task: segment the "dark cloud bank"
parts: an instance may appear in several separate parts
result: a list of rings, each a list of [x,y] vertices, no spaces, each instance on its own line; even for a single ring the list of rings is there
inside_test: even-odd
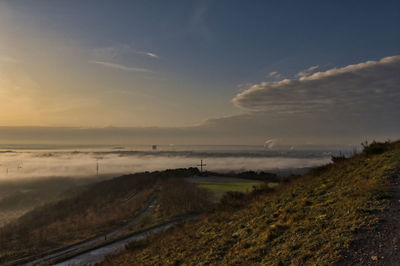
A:
[[[252,86],[234,97],[233,103],[243,110],[242,114],[208,120],[197,126],[177,128],[159,128],[155,127],[139,128],[57,128],[35,127],[0,127],[0,142],[5,143],[41,143],[144,144],[156,143],[161,144],[255,144],[263,145],[265,141],[272,138],[282,144],[344,144],[357,143],[366,139],[399,138],[400,125],[398,121],[400,116],[400,56],[390,56],[377,61],[371,61],[311,74],[311,71],[304,72],[295,79],[272,82],[263,82]]]

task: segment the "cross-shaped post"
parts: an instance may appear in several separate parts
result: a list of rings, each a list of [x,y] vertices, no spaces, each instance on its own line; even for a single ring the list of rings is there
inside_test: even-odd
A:
[[[203,170],[203,166],[206,166],[206,164],[203,164],[203,160],[200,161],[202,162],[198,165],[196,166],[200,166],[200,171],[202,174]]]

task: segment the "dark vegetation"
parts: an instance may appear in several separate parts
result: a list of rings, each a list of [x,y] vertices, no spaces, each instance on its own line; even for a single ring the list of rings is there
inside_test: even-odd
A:
[[[75,188],[82,187],[90,183],[90,179],[60,178],[45,178],[41,179],[19,180],[18,181],[12,180],[6,180],[0,181],[0,211],[13,210],[21,208],[28,208],[37,204],[43,203],[50,199],[65,197],[75,192]]]
[[[246,196],[244,193],[235,191],[232,191],[225,193],[222,197],[220,201],[220,208],[225,209],[232,208],[232,209],[241,207],[245,205],[246,203],[246,199],[245,201]]]
[[[337,163],[342,162],[346,160],[346,156],[340,152],[339,153],[338,155],[333,155],[332,154],[331,159],[333,163]]]
[[[263,181],[264,182],[277,182],[281,181],[281,176],[280,178],[277,174],[266,172],[246,171],[238,173],[236,172],[219,173],[208,171],[207,170],[204,174],[206,175],[217,176],[227,177],[236,178],[246,179]]]
[[[393,148],[392,141],[388,140],[384,142],[378,142],[374,140],[370,144],[367,140],[361,143],[362,148],[363,146],[362,153],[365,156],[371,156],[383,153]],[[338,155],[333,155],[332,154],[331,159],[333,163],[338,163],[342,162],[346,160],[346,155],[339,151]],[[353,150],[352,156],[353,156],[357,155],[357,151],[358,150],[354,149]]]
[[[41,205],[59,200],[76,195],[87,185],[93,181],[93,179],[87,178],[63,178],[56,177],[52,178],[33,179],[13,180],[8,179],[0,181],[0,227],[6,223],[15,219],[32,209]]]
[[[56,202],[47,204],[25,214],[14,222],[8,224],[0,229],[0,263],[9,262],[29,256],[35,255],[78,242],[115,229],[124,224],[143,210],[154,200],[158,201],[154,217],[148,217],[141,222],[141,226],[148,226],[156,223],[158,219],[163,220],[179,215],[204,211],[208,206],[207,193],[194,185],[183,181],[186,177],[198,174],[197,168],[147,172],[128,175],[89,185],[84,190],[72,197]]]
[[[159,194],[159,204],[160,208],[157,214],[159,217],[166,218],[190,213],[201,212],[207,210],[210,206],[210,202],[203,200],[210,198],[210,192],[204,189],[199,189],[195,184],[186,182],[182,182],[182,180],[175,177],[171,178],[162,180],[161,185],[161,190]]]
[[[131,245],[129,250],[123,254],[108,258],[103,264],[108,265],[180,265],[238,264],[243,265],[329,265],[340,261],[344,250],[348,249],[360,232],[374,230],[379,223],[381,215],[387,212],[393,199],[393,188],[399,182],[400,156],[400,142],[390,142],[365,144],[363,151],[348,158],[341,159],[337,162],[315,168],[306,175],[294,177],[274,189],[264,187],[247,194],[234,192],[225,194],[221,201],[221,207],[209,212],[197,221],[192,221],[146,240]]]
[[[384,142],[377,142],[374,140],[373,142],[369,144],[368,141],[361,143],[363,149],[362,153],[367,156],[370,156],[380,154],[390,150],[391,149],[393,149],[393,146],[390,140],[388,140]]]

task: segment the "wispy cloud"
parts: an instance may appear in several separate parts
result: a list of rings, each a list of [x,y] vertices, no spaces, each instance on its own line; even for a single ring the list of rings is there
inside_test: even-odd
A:
[[[207,14],[209,10],[208,4],[204,1],[199,1],[195,7],[193,11],[193,13],[188,22],[186,26],[186,33],[197,36],[199,36],[202,40],[207,41],[211,41],[214,39],[214,35],[212,31],[210,29],[207,20]]]
[[[133,72],[138,72],[151,73],[154,71],[147,69],[143,68],[131,67],[120,64],[110,62],[102,61],[89,61],[92,63],[100,65],[105,67],[112,68],[120,70],[128,71]]]
[[[158,59],[161,57],[157,54],[152,52],[140,51],[132,50],[131,52],[133,53],[142,55],[157,59]]]
[[[273,77],[274,76],[279,75],[278,72],[274,71],[272,73],[271,71],[268,75],[269,77]]]
[[[150,57],[159,59],[159,56],[157,54],[150,52],[145,52],[146,55]]]
[[[127,44],[119,44],[113,46],[96,48],[92,49],[91,53],[93,57],[99,60],[110,60],[115,59],[122,58],[127,56],[138,55],[144,56],[157,59],[160,59],[160,55],[152,51],[140,50],[138,50]]]
[[[271,71],[273,72],[269,72],[267,76],[267,77],[271,78],[280,79],[283,77],[281,74],[276,71]]]
[[[298,77],[302,78],[310,75],[315,69],[319,68],[319,65],[315,65],[303,70],[296,74],[296,77]]]

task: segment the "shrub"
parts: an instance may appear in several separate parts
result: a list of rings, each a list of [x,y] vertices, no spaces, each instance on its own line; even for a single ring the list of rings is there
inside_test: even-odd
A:
[[[374,140],[373,142],[369,144],[368,141],[361,143],[363,149],[362,153],[367,156],[376,155],[376,154],[380,154],[391,149],[392,145],[390,140],[388,140],[384,142],[377,142]]]
[[[270,187],[268,183],[266,183],[262,185],[257,187],[253,186],[253,189],[250,194],[252,196],[262,194],[266,194],[274,191],[276,190],[272,187]]]
[[[228,207],[235,208],[243,206],[246,203],[245,198],[245,194],[241,192],[235,191],[228,191],[230,192],[226,192],[222,197],[220,201],[220,205],[223,207]]]
[[[340,152],[339,153],[337,156],[333,155],[332,154],[331,159],[333,163],[337,163],[345,161],[346,159],[345,155]]]
[[[159,194],[160,214],[164,217],[171,217],[181,215],[185,213],[197,213],[202,212],[206,210],[210,207],[210,201],[209,203],[210,194],[207,190],[199,188],[194,184],[188,182],[181,178],[166,178],[160,181],[161,188],[162,188]]]

